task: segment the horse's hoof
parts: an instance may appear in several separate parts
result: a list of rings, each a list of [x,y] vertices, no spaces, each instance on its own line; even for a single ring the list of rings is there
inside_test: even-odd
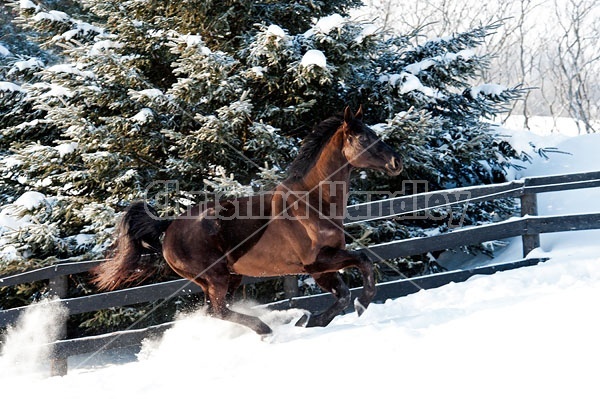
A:
[[[357,313],[359,317],[364,313],[367,307],[362,304],[359,299],[360,298],[356,298],[354,301],[354,306]]]
[[[261,341],[266,343],[270,343],[274,342],[274,336],[276,336],[272,333],[267,333],[269,334],[259,334]]]
[[[310,313],[306,313],[296,322],[295,326],[300,327],[307,327],[310,317]]]
[[[258,326],[255,330],[261,337],[272,335],[273,331],[270,327],[265,324]]]

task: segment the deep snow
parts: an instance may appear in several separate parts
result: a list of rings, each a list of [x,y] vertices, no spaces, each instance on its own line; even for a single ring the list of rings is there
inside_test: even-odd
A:
[[[43,340],[43,323],[52,322],[52,311],[30,315],[11,333],[0,362],[0,392],[25,392],[28,397],[67,398],[151,398],[249,395],[271,397],[391,397],[532,398],[597,397],[600,393],[597,375],[600,352],[600,312],[596,309],[600,299],[600,231],[543,234],[541,246],[531,256],[548,256],[552,260],[537,266],[472,278],[465,283],[453,284],[379,304],[373,304],[361,318],[351,314],[338,317],[328,328],[306,329],[296,328],[289,322],[300,316],[299,311],[273,312],[262,315],[274,327],[275,333],[266,341],[242,327],[205,317],[200,313],[186,316],[158,342],[146,342],[136,361],[95,367],[96,356],[71,358],[68,376],[47,378],[43,360],[29,351],[27,356],[20,356],[33,342]],[[514,145],[527,147],[532,140],[540,147],[549,142],[572,155],[550,154],[550,161],[534,157],[534,164],[513,177],[600,170],[600,158],[593,153],[600,145],[600,135],[570,137],[538,136],[528,132],[510,131]],[[600,212],[598,188],[575,191],[540,195],[539,214]],[[498,256],[505,259],[521,256],[518,240],[513,240]],[[32,329],[39,331],[35,339],[30,338]]]

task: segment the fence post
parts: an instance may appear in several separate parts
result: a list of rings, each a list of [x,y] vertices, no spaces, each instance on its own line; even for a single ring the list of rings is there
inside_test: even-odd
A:
[[[50,295],[56,297],[63,298],[67,297],[68,287],[68,281],[67,276],[56,276],[49,279],[49,287]],[[67,374],[68,369],[67,358],[57,357],[55,353],[51,354],[50,372],[51,376],[63,376]],[[57,339],[67,339],[67,317],[61,323],[58,330]]]
[[[283,281],[285,297],[286,299],[290,299],[298,296],[299,294],[298,283],[298,277],[294,275],[287,275],[289,276],[284,276],[284,280]]]
[[[529,215],[532,216],[537,216],[537,197],[535,193],[525,193],[520,197],[521,205],[521,216]],[[522,235],[523,253],[523,257],[526,257],[529,252],[536,248],[540,246],[540,238],[539,234],[530,234],[526,233]]]

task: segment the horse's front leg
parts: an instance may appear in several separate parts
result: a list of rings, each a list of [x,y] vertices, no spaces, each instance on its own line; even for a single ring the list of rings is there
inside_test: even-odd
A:
[[[324,289],[329,292],[333,293],[336,298],[336,302],[324,312],[318,315],[312,316],[307,322],[304,317],[297,324],[309,326],[324,326],[330,323],[333,318],[344,310],[349,304],[351,299],[349,290],[337,272],[342,269],[353,266],[358,268],[361,272],[363,279],[363,289],[360,297],[355,300],[355,308],[359,316],[365,311],[374,297],[376,292],[372,263],[365,255],[330,247],[327,247],[320,250],[316,261],[312,264],[305,267],[306,271],[314,277],[316,282]]]
[[[331,293],[335,296],[336,300],[333,305],[320,314],[312,315],[304,315],[296,324],[297,326],[306,327],[313,327],[318,326],[322,327],[326,326],[339,314],[347,308],[351,301],[351,293],[349,289],[342,279],[338,272],[330,272],[326,273],[319,273],[311,274],[317,284],[324,290]]]
[[[362,315],[376,295],[376,288],[372,262],[370,260],[363,252],[358,255],[360,261],[357,266],[361,272],[363,279],[363,288],[360,296],[354,302],[355,309],[359,316]]]

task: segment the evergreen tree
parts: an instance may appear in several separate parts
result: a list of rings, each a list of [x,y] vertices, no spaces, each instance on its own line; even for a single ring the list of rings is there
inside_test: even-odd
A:
[[[176,180],[178,189],[160,211],[169,214],[213,191],[243,196],[268,187],[283,176],[304,135],[319,121],[341,111],[346,104],[365,107],[367,120],[403,155],[407,172],[395,180],[370,171],[367,179],[357,178],[354,184],[359,189],[399,191],[405,179],[428,181],[430,190],[498,181],[516,155],[509,144],[494,136],[484,118],[502,112],[504,104],[520,95],[520,89],[491,85],[472,87],[473,80],[487,64],[487,55],[476,55],[476,49],[497,26],[484,26],[414,47],[415,32],[390,37],[373,26],[349,19],[346,13],[360,1],[156,1],[90,0],[64,3],[22,0],[11,5],[18,14],[16,21],[42,47],[19,58],[10,44],[1,43],[10,54],[0,52],[0,147],[2,215],[1,238],[3,270],[41,265],[58,259],[102,257],[119,212],[132,201],[141,197],[158,198],[166,187],[155,182]],[[374,240],[422,234],[422,228],[440,228],[440,221],[406,227],[402,221],[365,225],[351,234]],[[497,209],[508,211],[512,204],[498,203],[470,207],[471,219],[486,222]],[[16,64],[29,61],[22,70]]]

